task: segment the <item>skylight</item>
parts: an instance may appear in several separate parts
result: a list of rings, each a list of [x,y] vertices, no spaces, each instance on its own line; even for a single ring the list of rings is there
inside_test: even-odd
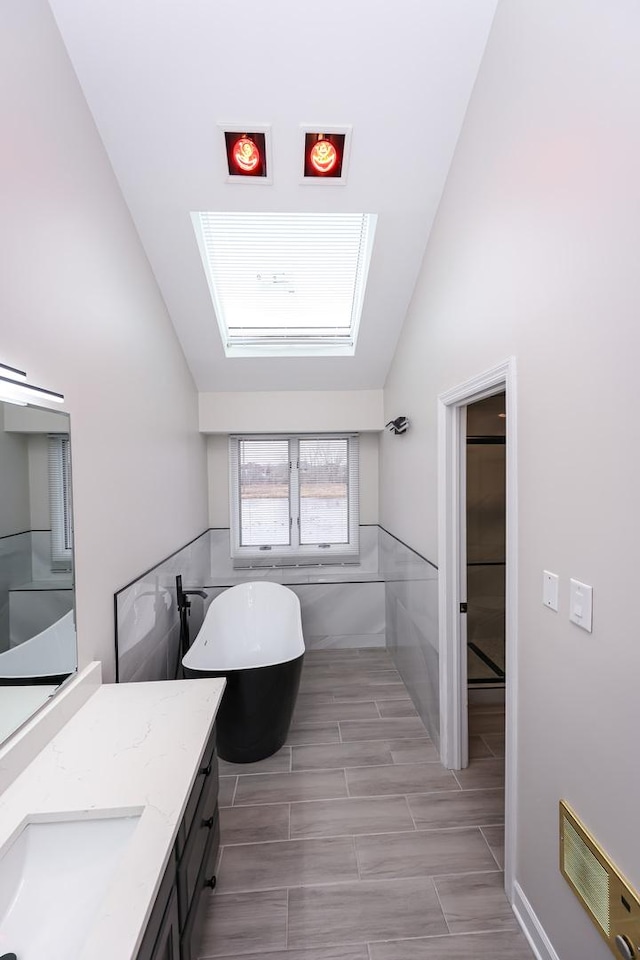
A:
[[[225,350],[227,356],[329,356],[354,354],[377,218],[375,214],[201,212],[191,214]]]

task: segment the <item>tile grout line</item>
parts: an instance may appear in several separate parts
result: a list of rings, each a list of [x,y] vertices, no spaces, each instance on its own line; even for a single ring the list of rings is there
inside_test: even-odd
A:
[[[355,860],[356,868],[358,875],[358,881],[362,881],[363,879],[361,870],[361,866],[358,854],[357,841],[357,836],[352,834],[351,837],[353,851]]]
[[[284,940],[285,942],[284,946],[286,951],[288,949],[289,925],[289,905],[290,889],[291,888],[287,887],[286,892],[287,898],[286,902],[285,925],[285,936]]]
[[[452,792],[458,795],[471,792],[453,788],[448,785],[442,788],[433,790],[419,790],[409,794],[402,794],[397,792],[372,794],[362,794],[332,795],[323,797],[301,798],[289,798],[283,797],[273,800],[259,800],[255,799],[233,804],[234,809],[253,806],[265,806],[289,803],[306,803],[353,799],[359,800],[374,799],[385,799],[401,797],[429,797],[433,795]],[[394,765],[381,765],[380,769],[389,769]],[[488,788],[482,792],[490,792],[493,788]],[[329,772],[340,772],[340,770],[333,769]],[[308,771],[312,772],[324,772],[322,771]],[[349,785],[347,779],[347,790]],[[476,788],[472,788],[474,793]],[[486,824],[490,826],[494,824]]]
[[[421,742],[426,742],[434,746],[432,739],[427,735],[415,737],[415,736],[392,736],[383,737],[376,739],[362,739],[346,741],[344,742],[353,744],[368,743],[382,744],[387,743],[399,744]],[[323,743],[293,744],[287,746],[294,748],[310,748],[332,746],[338,746],[338,741]],[[478,758],[479,759],[487,760],[500,759],[491,757]],[[347,722],[351,721],[338,721],[338,724]],[[379,718],[385,720],[390,718]],[[376,720],[371,722],[378,722]]]
[[[342,799],[347,799],[350,797],[348,781],[346,768],[342,768],[342,772],[345,786],[346,793],[346,797]]]
[[[269,893],[280,891],[286,889],[288,893],[293,890],[307,890],[311,888],[330,888],[362,884],[385,884],[390,885],[410,883],[414,881],[431,881],[435,887],[435,882],[459,878],[486,876],[503,876],[503,872],[497,868],[492,870],[474,871],[451,874],[423,874],[407,876],[389,877],[344,878],[336,880],[332,879],[293,883],[285,888],[282,883],[269,887],[242,887],[223,891],[216,896],[225,896],[234,897],[239,895]],[[439,896],[438,901],[442,909]]]
[[[432,827],[425,829],[413,828],[409,827],[405,829],[370,830],[370,832],[354,834],[348,833],[324,834],[318,836],[307,834],[285,838],[277,838],[270,840],[250,840],[224,844],[225,848],[233,846],[251,846],[306,841],[347,840],[351,837],[356,838],[375,838],[387,836],[406,835],[413,836],[417,831],[420,835],[429,834],[449,834],[471,830],[481,830],[482,828],[476,825],[462,826]],[[482,872],[494,872],[493,868],[485,871],[480,870],[470,871],[475,873]],[[498,863],[498,870],[502,871],[502,867]],[[490,826],[502,826],[500,823]]]
[[[485,746],[489,751],[492,757],[499,759],[493,749],[492,749],[490,745],[485,739],[484,735],[481,734],[480,737],[481,740]]]
[[[274,846],[280,844],[290,844],[304,842],[314,842],[319,843],[332,840],[363,840],[391,836],[413,837],[417,831],[423,836],[429,834],[448,835],[471,831],[482,831],[482,828],[476,825],[469,826],[438,828],[434,828],[418,831],[410,827],[402,829],[371,830],[365,833],[345,833],[329,834],[318,836],[308,836],[282,837],[266,840],[252,840],[221,844],[221,849],[242,846]],[[492,868],[470,870],[466,873],[494,873],[496,868]],[[487,840],[483,833],[483,838],[494,861],[496,861]],[[404,875],[400,877],[390,877],[387,879],[409,879],[412,875]],[[416,876],[432,876],[432,874],[416,874]],[[459,875],[448,873],[441,875],[452,876]],[[497,869],[502,872],[502,868],[498,863]]]
[[[502,872],[505,868],[500,864],[496,855],[484,832],[483,826],[479,826],[480,831],[489,849],[494,860],[498,866],[498,867]],[[500,826],[499,824],[495,826]],[[503,829],[504,832],[504,826]]]
[[[452,935],[452,931],[450,926],[438,891],[436,882],[434,877],[431,877],[431,882],[439,905],[442,915],[444,921],[449,935]]]
[[[410,817],[413,823],[415,832],[419,830],[416,820],[413,814],[409,800],[409,795],[404,795],[404,800]]]
[[[450,770],[451,773],[458,784],[460,791],[464,789],[462,785],[458,779],[456,775],[456,771],[454,770]]]
[[[422,764],[432,766],[441,765],[439,760],[397,760],[391,759],[385,762],[375,763],[371,762],[367,763],[352,764],[347,767],[338,767],[334,766],[320,767],[303,767],[289,772],[298,773],[315,773],[330,772],[337,769],[359,770],[360,769],[371,769],[379,767],[386,770],[412,765]],[[354,741],[348,741],[345,743],[351,743]],[[366,741],[374,743],[378,741]]]
[[[453,789],[422,791],[406,794],[392,794],[366,795],[358,797],[334,796],[312,798],[292,799],[283,798],[278,800],[256,801],[238,805],[243,807],[258,806],[270,806],[287,804],[320,803],[342,801],[349,799],[364,800],[372,800],[396,798],[406,798],[409,805],[410,798],[425,797],[429,798],[434,795],[450,792],[459,797],[463,794],[478,793],[487,794],[497,792],[502,796],[502,791],[498,788],[475,788],[465,791]],[[504,817],[496,823],[482,822],[481,826],[496,826],[504,824]],[[229,809],[231,805],[227,805],[224,809]],[[381,765],[385,768],[392,765]],[[480,825],[473,822],[472,826]],[[461,826],[468,826],[466,823]]]

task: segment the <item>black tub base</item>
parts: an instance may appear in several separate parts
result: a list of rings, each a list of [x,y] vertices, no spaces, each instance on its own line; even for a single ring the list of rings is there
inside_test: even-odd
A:
[[[226,761],[239,764],[256,762],[270,756],[282,747],[288,735],[299,686],[304,654],[294,660],[270,666],[224,672],[204,671],[185,669],[186,676],[190,678],[215,677],[226,677],[227,684],[216,719],[217,745],[218,756]]]

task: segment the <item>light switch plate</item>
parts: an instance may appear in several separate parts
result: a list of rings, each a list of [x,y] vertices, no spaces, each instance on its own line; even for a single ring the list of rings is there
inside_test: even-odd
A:
[[[592,632],[592,595],[593,591],[592,587],[574,579],[570,579],[570,596],[569,617],[570,621],[589,632]]]
[[[558,575],[545,570],[543,573],[543,604],[549,608],[557,612],[558,608],[559,580]]]

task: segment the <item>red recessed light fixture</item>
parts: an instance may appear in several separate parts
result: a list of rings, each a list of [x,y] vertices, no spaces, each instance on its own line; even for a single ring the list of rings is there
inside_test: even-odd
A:
[[[305,132],[305,141],[304,174],[305,179],[309,178],[328,179],[342,179],[346,135],[342,133],[325,133]]]
[[[233,153],[232,158],[235,165],[241,173],[249,173],[253,174],[261,161],[260,151],[255,142],[249,137],[244,136],[237,139],[233,146]]]
[[[267,157],[265,132],[259,131],[232,131],[224,130],[229,176],[233,178],[267,178]]]
[[[338,163],[338,153],[334,145],[328,139],[322,138],[313,145],[309,153],[309,162],[314,171],[322,175],[330,174],[336,167]]]

